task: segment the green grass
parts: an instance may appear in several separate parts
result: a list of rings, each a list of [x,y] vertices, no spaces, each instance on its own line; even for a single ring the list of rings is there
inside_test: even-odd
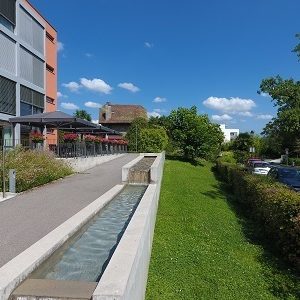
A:
[[[166,162],[154,238],[147,289],[146,300],[169,300],[182,299],[187,300],[198,299],[226,299],[230,300],[237,299],[300,299],[299,277],[295,275],[277,258],[265,249],[258,238],[259,228],[240,214],[228,196],[223,191],[220,184],[215,178],[211,170],[211,165],[207,163],[203,166],[194,166],[185,162],[167,160]]]

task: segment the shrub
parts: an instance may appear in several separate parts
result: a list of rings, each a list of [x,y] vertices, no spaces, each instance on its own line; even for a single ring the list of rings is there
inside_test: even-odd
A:
[[[158,128],[145,128],[141,130],[140,137],[140,151],[145,152],[149,152],[156,153],[165,150],[168,143],[168,137],[164,128],[160,127],[156,127]]]
[[[233,164],[218,161],[216,169],[221,178],[227,183],[233,192],[236,201],[242,203],[249,209],[251,216],[260,224],[266,235],[273,243],[276,249],[280,251],[285,259],[292,263],[300,271],[300,195],[296,192],[281,184],[273,181],[268,178],[254,175],[247,173],[241,168]]]
[[[6,174],[7,174],[9,169],[16,169],[16,186],[17,192],[21,192],[50,182],[57,179],[62,178],[73,173],[72,168],[61,160],[57,160],[50,152],[46,152],[33,150],[29,150],[25,151],[24,149],[20,147],[6,153],[6,164],[5,162]],[[2,176],[0,179],[0,190],[2,190]],[[2,171],[2,160],[0,164],[0,168]],[[2,152],[1,155],[2,158]]]
[[[228,163],[235,164],[236,162],[236,160],[234,156],[234,153],[230,151],[226,151],[228,152],[222,152],[221,156],[218,160],[222,162],[226,162]]]

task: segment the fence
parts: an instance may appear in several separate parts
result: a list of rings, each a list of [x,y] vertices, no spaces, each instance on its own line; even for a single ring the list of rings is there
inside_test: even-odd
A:
[[[57,143],[57,141],[47,140],[40,142],[34,142],[27,139],[23,140],[14,140],[0,140],[0,148],[5,150],[12,149],[19,145],[26,149],[45,151],[49,151],[53,152],[56,156],[61,158],[84,157],[104,155],[124,153],[127,152],[127,145],[112,141],[102,142],[75,141],[73,142],[61,142]]]

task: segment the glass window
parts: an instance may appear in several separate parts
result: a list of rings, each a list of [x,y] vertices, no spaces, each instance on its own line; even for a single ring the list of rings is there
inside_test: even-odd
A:
[[[5,18],[1,15],[0,16],[0,24],[1,24],[11,31],[14,32],[14,25],[11,23]]]
[[[20,105],[21,111],[20,115],[22,116],[31,115],[32,115],[32,105],[22,102],[21,103],[21,107]]]

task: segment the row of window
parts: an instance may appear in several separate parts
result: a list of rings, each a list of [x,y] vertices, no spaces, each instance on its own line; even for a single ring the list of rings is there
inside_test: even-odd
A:
[[[20,111],[21,116],[34,114],[39,113],[43,113],[45,104],[44,98],[45,100],[44,95],[24,86],[21,85],[20,88],[21,112]],[[0,112],[12,115],[16,115],[16,83],[4,77],[0,76]]]

